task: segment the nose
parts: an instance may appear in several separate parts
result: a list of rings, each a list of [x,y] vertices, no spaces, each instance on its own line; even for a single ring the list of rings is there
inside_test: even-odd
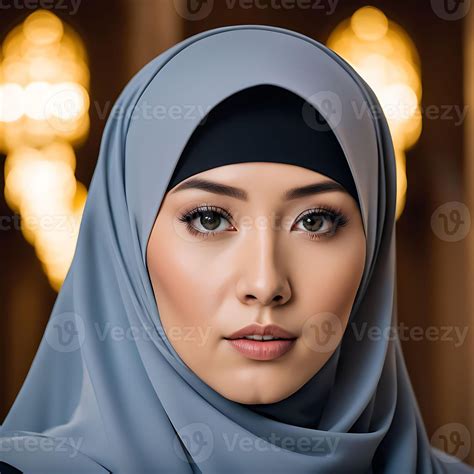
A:
[[[240,273],[236,288],[237,297],[243,304],[250,305],[259,304],[263,306],[276,306],[285,304],[291,297],[291,288],[286,273],[281,265],[284,256],[278,253],[275,241],[272,237],[270,232],[261,232],[257,237],[254,235],[248,239],[242,247],[238,256]]]

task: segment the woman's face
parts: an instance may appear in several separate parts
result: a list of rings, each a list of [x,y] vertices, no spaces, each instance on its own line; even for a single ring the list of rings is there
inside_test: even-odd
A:
[[[356,202],[343,188],[337,189],[337,183],[326,176],[302,167],[278,163],[251,162],[222,166],[195,175],[179,183],[166,194],[159,211],[147,245],[147,264],[164,331],[179,356],[204,382],[228,399],[245,404],[273,403],[287,398],[314,376],[331,356],[342,338],[363,273],[366,253],[366,241],[360,213]],[[259,327],[248,332],[255,335],[268,324],[277,325],[285,331],[285,340],[266,341],[244,338],[233,338],[233,333],[253,323]],[[293,189],[321,183],[336,185],[336,189],[327,189],[288,193]],[[196,178],[214,183],[196,186]]]

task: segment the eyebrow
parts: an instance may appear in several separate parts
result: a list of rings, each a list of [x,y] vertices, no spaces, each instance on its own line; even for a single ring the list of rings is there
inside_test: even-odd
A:
[[[248,201],[248,194],[245,190],[235,187],[218,183],[203,179],[197,178],[193,178],[181,184],[171,192],[171,194],[188,189],[197,189],[213,193],[227,196],[244,201]],[[322,181],[322,182],[310,184],[302,187],[293,188],[288,190],[284,193],[284,199],[289,200],[297,199],[315,194],[336,191],[347,193],[347,190],[340,184],[334,181]]]

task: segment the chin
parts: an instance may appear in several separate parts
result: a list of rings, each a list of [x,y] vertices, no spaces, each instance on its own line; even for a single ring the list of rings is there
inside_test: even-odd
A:
[[[252,390],[243,389],[242,385],[224,393],[220,391],[223,396],[228,399],[238,403],[251,405],[260,404],[269,404],[278,402],[288,397],[296,392],[297,388],[294,390],[288,390],[288,386],[282,387],[272,387],[271,384],[266,384],[265,386],[261,387],[254,386]]]

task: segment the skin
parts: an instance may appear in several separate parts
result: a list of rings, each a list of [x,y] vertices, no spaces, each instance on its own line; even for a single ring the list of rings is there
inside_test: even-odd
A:
[[[180,357],[203,381],[226,398],[244,404],[274,403],[290,396],[314,376],[331,356],[342,337],[363,273],[366,254],[366,240],[360,211],[354,198],[343,189],[323,192],[286,201],[283,195],[287,189],[323,182],[335,182],[324,175],[302,167],[279,163],[250,162],[222,166],[195,175],[181,182],[167,193],[161,205],[147,244],[147,265],[165,334]],[[293,349],[278,358],[268,361],[250,359],[239,353],[225,338],[250,323],[279,325],[297,337]],[[247,201],[198,189],[176,190],[194,177],[240,188],[248,193]],[[182,214],[204,204],[228,211],[232,220],[211,213],[211,223],[200,215],[189,223],[201,232],[217,232],[205,238],[192,235],[179,219]],[[301,214],[320,206],[330,206],[341,211],[348,222],[332,234],[324,233],[333,228],[333,221],[326,215],[304,224]],[[319,235],[319,239],[311,240],[310,235]]]

